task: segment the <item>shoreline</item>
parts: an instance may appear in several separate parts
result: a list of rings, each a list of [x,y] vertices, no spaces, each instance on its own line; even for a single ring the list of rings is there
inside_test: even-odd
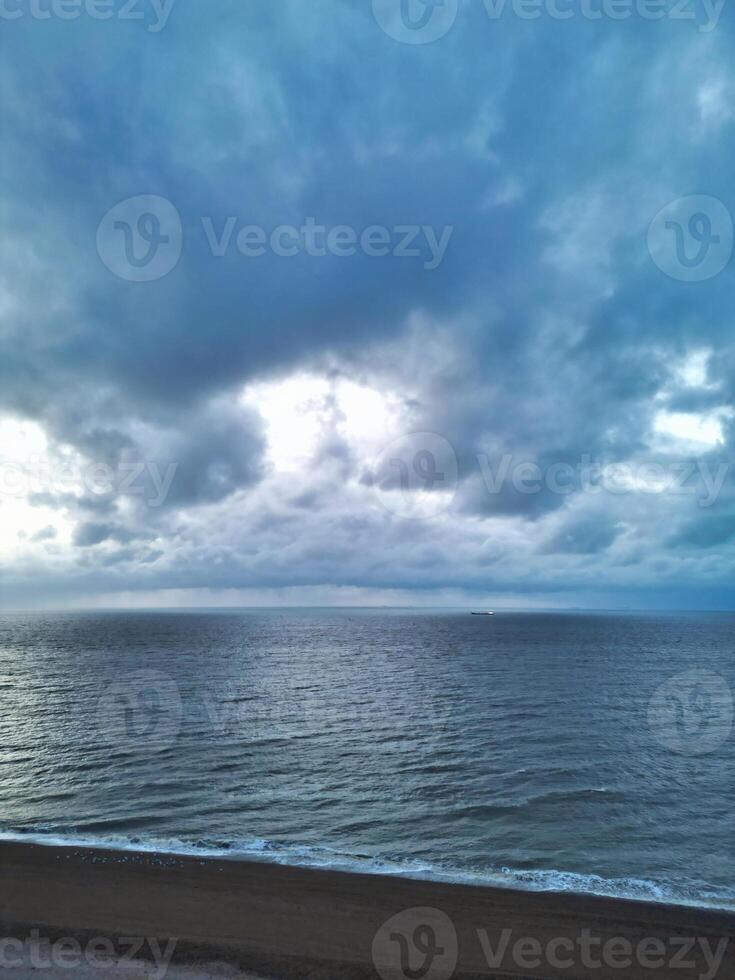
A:
[[[27,834],[0,832],[0,845],[5,843],[135,855],[146,854],[172,858],[189,857],[196,859],[253,863],[331,872],[403,879],[447,885],[461,885],[526,893],[536,893],[611,899],[735,914],[735,892],[719,904],[716,898],[708,900],[653,893],[657,889],[669,887],[655,881],[642,879],[637,883],[651,889],[637,893],[619,888],[627,879],[604,878],[598,875],[554,869],[543,871],[508,869],[501,871],[476,872],[428,867],[415,868],[397,863],[373,864],[370,859],[334,853],[328,862],[303,860],[301,851],[290,852],[266,841],[253,841],[252,845],[264,845],[244,847],[210,844],[201,841],[196,844],[179,840],[75,837],[31,832]],[[579,887],[556,887],[552,883],[541,885],[540,880],[551,882],[555,879],[577,879]],[[532,882],[521,875],[540,877]],[[591,886],[592,881],[603,883],[597,889]]]
[[[122,937],[140,937],[139,955],[150,958],[176,940],[171,963],[190,964],[215,961],[267,976],[350,980],[379,977],[402,980],[401,962],[421,968],[420,945],[411,947],[414,937],[435,936],[434,948],[447,956],[447,977],[619,977],[623,980],[675,975],[683,980],[735,976],[735,912],[692,906],[564,892],[538,891],[283,865],[259,860],[4,841],[0,841],[0,926],[3,938],[26,939],[34,929],[51,942],[67,936],[82,944],[105,938],[119,950]],[[435,962],[426,980],[445,980],[442,962]],[[594,938],[594,951],[585,946],[585,933]],[[404,945],[410,959],[399,959]]]

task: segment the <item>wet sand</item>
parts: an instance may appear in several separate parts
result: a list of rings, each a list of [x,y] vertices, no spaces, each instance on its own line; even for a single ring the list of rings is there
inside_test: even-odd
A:
[[[161,976],[168,963],[163,954],[173,953],[169,976],[244,976],[243,971],[290,980],[358,980],[362,978],[441,980],[487,977],[659,978],[735,978],[735,913],[562,893],[544,893],[290,867],[256,862],[149,853],[0,842],[0,955],[7,970],[20,947],[8,941],[28,942],[44,943],[44,962],[51,961],[63,947],[68,965],[46,976],[95,976],[87,956],[134,956],[149,961],[148,976]],[[107,968],[106,976],[137,975],[128,967]],[[69,941],[50,953],[52,942]],[[200,963],[196,973],[179,970]],[[141,943],[134,951],[128,937]]]

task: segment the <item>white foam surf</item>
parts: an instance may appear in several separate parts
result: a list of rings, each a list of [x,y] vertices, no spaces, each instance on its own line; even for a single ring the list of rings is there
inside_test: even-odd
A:
[[[544,892],[558,892],[652,902],[678,904],[711,909],[735,910],[735,892],[716,889],[704,883],[682,885],[632,877],[608,878],[599,875],[552,869],[527,870],[504,867],[473,870],[452,869],[416,861],[394,861],[372,856],[347,854],[325,847],[279,843],[263,839],[224,841],[202,839],[190,841],[174,838],[146,838],[114,836],[96,837],[82,835],[76,836],[31,831],[27,832],[0,832],[0,840],[31,843],[49,846],[123,852],[133,857],[137,853],[159,855],[163,861],[183,857],[216,858],[230,860],[246,859],[291,866],[357,873],[394,876],[451,883],[492,886]]]

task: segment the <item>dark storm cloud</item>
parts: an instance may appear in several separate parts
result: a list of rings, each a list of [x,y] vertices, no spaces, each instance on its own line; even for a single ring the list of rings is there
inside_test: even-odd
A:
[[[703,549],[713,548],[729,542],[735,537],[735,514],[729,515],[709,515],[695,520],[671,537],[670,542],[674,547],[688,547],[698,549]]]
[[[87,522],[77,525],[74,533],[73,544],[82,547],[90,547],[106,541],[112,540],[122,543],[128,542],[134,537],[133,533],[126,529],[113,524]]]
[[[560,529],[546,546],[545,550],[550,554],[564,552],[575,554],[595,554],[606,549],[615,539],[620,530],[612,523],[599,517],[587,522],[580,521],[570,522],[568,526]]]

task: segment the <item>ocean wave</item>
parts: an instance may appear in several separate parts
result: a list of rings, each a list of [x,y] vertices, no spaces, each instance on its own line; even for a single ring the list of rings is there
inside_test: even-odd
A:
[[[275,842],[267,839],[225,840],[214,838],[184,839],[129,836],[92,836],[20,828],[0,833],[0,841],[32,843],[49,846],[160,855],[173,858],[191,856],[209,858],[259,860],[268,863],[356,873],[379,874],[450,883],[512,888],[543,892],[560,892],[729,910],[735,910],[735,891],[712,888],[704,883],[683,885],[633,877],[609,878],[600,875],[553,869],[519,869],[506,867],[471,870],[451,869],[420,861],[400,861],[364,854],[347,853],[324,846]]]

